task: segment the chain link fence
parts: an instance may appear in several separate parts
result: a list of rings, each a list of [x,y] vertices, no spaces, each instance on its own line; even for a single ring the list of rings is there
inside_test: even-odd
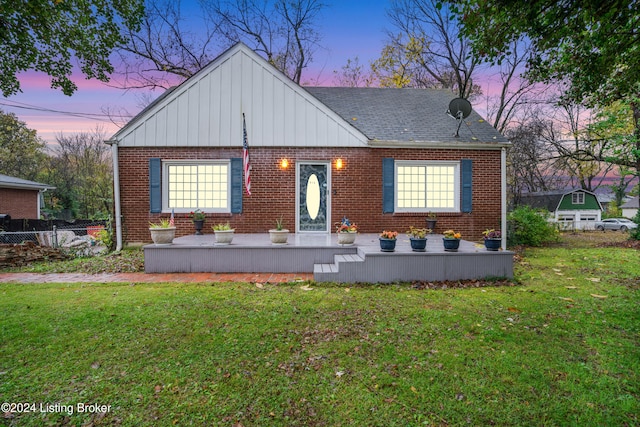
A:
[[[0,227],[0,244],[22,244],[27,242],[31,242],[40,246],[44,246],[65,249],[84,255],[89,255],[101,252],[105,249],[103,239],[100,233],[105,230],[110,234],[109,221],[84,221],[80,224],[53,224],[47,229],[34,229],[27,231],[7,231]],[[43,228],[41,224],[36,228]]]

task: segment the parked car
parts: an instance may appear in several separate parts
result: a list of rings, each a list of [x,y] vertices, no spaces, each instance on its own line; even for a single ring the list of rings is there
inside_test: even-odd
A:
[[[609,230],[614,230],[627,231],[630,229],[634,229],[638,227],[638,225],[632,221],[628,219],[624,218],[609,218],[595,223],[595,228],[600,231]]]

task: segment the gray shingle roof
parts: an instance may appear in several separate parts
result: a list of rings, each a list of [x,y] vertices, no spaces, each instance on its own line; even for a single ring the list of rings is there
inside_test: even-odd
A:
[[[373,141],[389,141],[441,143],[508,143],[507,139],[474,111],[464,120],[459,131],[459,137],[454,137],[458,122],[446,114],[449,102],[456,97],[450,92],[444,90],[380,88],[321,87],[303,87],[311,94],[347,121]]]
[[[53,189],[57,188],[49,185],[27,180],[0,174],[0,188],[7,188],[30,189],[38,190],[45,189]]]
[[[623,208],[628,209],[639,208],[640,206],[640,197],[636,196],[625,203],[620,207]]]

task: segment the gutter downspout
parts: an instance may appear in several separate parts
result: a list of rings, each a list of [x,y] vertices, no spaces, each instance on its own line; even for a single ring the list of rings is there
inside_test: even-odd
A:
[[[116,233],[116,246],[115,251],[117,252],[121,251],[123,246],[122,233],[121,208],[120,199],[120,188],[118,154],[118,140],[108,140],[104,142],[111,146],[113,166],[114,194],[114,209]]]
[[[501,226],[503,239],[501,244],[502,246],[502,250],[506,250],[507,246],[507,186],[506,173],[507,175],[506,166],[506,157],[507,159],[506,147],[501,148],[501,217]]]

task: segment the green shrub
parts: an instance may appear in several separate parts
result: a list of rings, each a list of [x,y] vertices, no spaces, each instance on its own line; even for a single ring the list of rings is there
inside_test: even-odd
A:
[[[636,240],[640,240],[640,226],[636,228],[631,230],[630,231],[630,239]],[[640,225],[640,208],[633,219],[633,220],[636,224]]]
[[[112,252],[115,248],[115,242],[114,238],[113,229],[109,228],[110,229],[102,229],[98,232],[96,236],[96,240],[102,244],[107,247],[107,252]]]
[[[508,214],[508,244],[511,246],[517,245],[540,246],[545,243],[558,240],[558,230],[551,224],[547,221],[548,212],[541,210],[537,210],[527,206],[520,206]]]

